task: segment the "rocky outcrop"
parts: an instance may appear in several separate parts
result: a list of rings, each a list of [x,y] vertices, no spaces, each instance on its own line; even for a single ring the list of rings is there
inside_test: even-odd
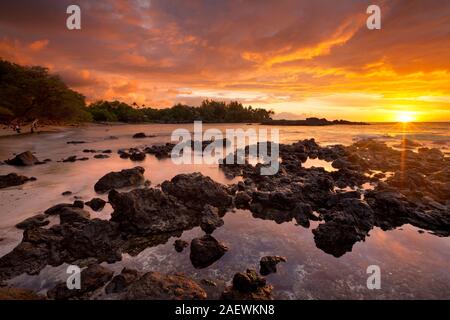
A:
[[[166,194],[158,189],[149,188],[151,189],[136,189],[126,193],[120,193],[114,190],[110,192],[108,198],[114,210],[111,216],[111,221],[117,222],[122,230],[134,234],[156,234],[188,229],[199,224],[200,213],[189,209],[174,197]]]
[[[119,172],[111,172],[105,175],[95,184],[94,188],[96,192],[100,193],[104,193],[112,189],[117,189],[127,187],[137,186],[143,184],[145,180],[144,175],[145,169],[141,167],[134,167],[136,168],[122,170]]]
[[[29,178],[25,176],[19,175],[15,173],[9,173],[11,174],[4,175],[0,175],[0,189],[9,187],[22,185],[29,181],[34,181],[37,179],[33,177]]]
[[[161,187],[164,192],[173,196],[190,208],[201,211],[206,203],[223,210],[230,207],[232,203],[232,198],[225,186],[214,181],[210,178],[199,173],[192,173],[190,174],[180,174],[171,179],[171,181],[166,181],[162,183]]]
[[[16,224],[16,228],[21,229],[27,229],[44,226],[49,224],[50,223],[48,219],[47,220],[47,215],[41,214],[37,214],[39,215],[36,215],[26,219],[20,223]]]
[[[206,299],[207,296],[205,291],[195,282],[189,278],[183,275],[167,275],[156,272],[148,272],[129,285],[122,297],[127,300],[195,300]]]

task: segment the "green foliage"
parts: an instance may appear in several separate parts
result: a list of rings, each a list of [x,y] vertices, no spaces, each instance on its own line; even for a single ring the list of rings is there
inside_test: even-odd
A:
[[[37,66],[29,67],[17,65],[4,60],[0,60],[0,103],[17,117],[25,121],[32,120],[36,118],[47,120],[59,120],[72,121],[80,119],[89,119],[89,115],[86,114],[84,96],[68,88],[64,82],[56,75],[49,74],[48,69]]]
[[[259,122],[271,119],[272,111],[268,111],[264,109],[255,109],[251,107],[244,107],[240,102],[219,102],[211,100],[204,100],[200,107],[194,107],[181,104],[178,104],[170,108],[163,109],[145,108],[136,109],[131,106],[119,101],[98,101],[90,105],[88,108],[92,115],[94,121],[117,121],[134,123],[139,122],[180,123],[193,122],[191,121],[200,120],[211,123],[236,122]]]

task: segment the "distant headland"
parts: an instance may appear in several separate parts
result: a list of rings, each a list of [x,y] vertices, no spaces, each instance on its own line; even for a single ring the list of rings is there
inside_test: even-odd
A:
[[[304,120],[270,120],[262,121],[261,124],[268,125],[291,126],[318,126],[339,125],[369,125],[368,123],[362,122],[353,122],[345,120],[334,120],[330,121],[324,118],[311,117]]]

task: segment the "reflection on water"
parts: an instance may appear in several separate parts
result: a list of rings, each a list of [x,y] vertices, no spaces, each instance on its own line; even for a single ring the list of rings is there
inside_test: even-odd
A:
[[[166,243],[146,249],[134,258],[124,253],[123,261],[109,266],[119,272],[124,265],[144,271],[183,272],[196,279],[212,279],[219,283],[217,290],[237,272],[250,267],[258,268],[259,259],[265,255],[283,255],[289,261],[278,265],[278,273],[267,276],[269,282],[275,286],[274,294],[276,298],[292,299],[389,298],[395,299],[422,298],[450,298],[450,239],[418,233],[416,228],[409,226],[386,232],[376,228],[372,230],[366,241],[356,243],[352,251],[337,259],[316,248],[311,231],[318,225],[313,223],[309,229],[298,226],[293,222],[280,224],[270,221],[253,218],[250,212],[238,210],[225,214],[225,225],[214,232],[214,237],[226,243],[230,249],[221,259],[206,269],[193,269],[189,259],[189,248],[178,254],[173,247],[174,237]],[[15,153],[31,149],[39,159],[52,158],[52,162],[46,165],[24,168],[0,166],[0,174],[15,172],[28,176],[36,176],[38,180],[21,186],[0,190],[0,239],[0,255],[4,255],[20,242],[22,232],[12,226],[30,216],[41,212],[56,203],[73,201],[75,196],[87,201],[96,195],[92,187],[98,179],[106,173],[140,165],[146,169],[145,176],[155,186],[179,173],[199,171],[221,183],[230,184],[239,180],[230,180],[214,165],[175,165],[168,159],[160,160],[148,155],[145,161],[136,163],[118,158],[116,151],[121,148],[138,147],[170,141],[170,132],[179,125],[124,125],[120,126],[95,126],[58,133],[0,139],[0,159],[10,158]],[[338,143],[349,144],[354,138],[366,135],[386,136],[391,141],[398,133],[393,125],[363,127],[355,126],[341,126],[314,128],[292,127],[280,128],[280,142],[291,142],[314,136],[319,143],[330,144]],[[11,284],[38,289],[45,291],[66,277],[65,266],[47,267],[37,276],[22,275],[12,280]],[[448,125],[444,130],[437,125],[416,133],[425,139],[419,142],[428,146],[433,144],[433,139],[448,141]],[[366,267],[373,264],[380,265],[382,273],[381,290],[369,291],[366,286]],[[93,159],[91,154],[83,154],[82,149],[112,150],[111,159]],[[87,156],[92,158],[87,162],[66,163],[55,162],[70,155]],[[303,166],[323,167],[327,170],[333,169],[329,163],[316,159],[309,159]],[[112,209],[108,204],[102,212],[91,212],[92,217],[109,219]],[[184,232],[181,238],[188,241],[202,233],[198,227]],[[140,131],[157,136],[141,140],[131,139],[132,134]],[[69,140],[86,140],[86,144],[68,145]],[[225,128],[231,125],[205,125],[204,129],[211,127]],[[66,198],[60,194],[68,189],[74,193]],[[118,139],[108,139],[113,135]]]

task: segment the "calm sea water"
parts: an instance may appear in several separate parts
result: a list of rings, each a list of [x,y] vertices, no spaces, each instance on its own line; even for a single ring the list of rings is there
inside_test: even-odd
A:
[[[172,238],[167,243],[148,248],[135,257],[124,254],[123,261],[109,266],[119,272],[123,266],[129,266],[143,271],[182,272],[195,279],[211,279],[219,282],[219,288],[231,280],[233,275],[250,267],[257,268],[261,257],[267,255],[284,255],[289,261],[279,265],[277,273],[267,276],[268,280],[274,287],[274,297],[282,299],[379,299],[423,299],[427,298],[450,299],[450,239],[437,237],[426,233],[420,234],[416,228],[406,225],[401,228],[387,232],[374,228],[365,242],[356,243],[352,251],[337,259],[316,248],[311,231],[317,224],[313,225],[308,229],[298,226],[293,222],[280,224],[253,218],[249,211],[239,210],[226,214],[224,226],[214,232],[214,237],[226,243],[230,249],[221,259],[209,267],[199,270],[193,268],[189,259],[189,248],[182,253],[175,252]],[[136,163],[118,158],[117,150],[121,148],[140,147],[169,141],[173,130],[182,127],[192,130],[192,125],[91,125],[55,133],[0,138],[0,159],[10,158],[15,153],[30,150],[41,160],[48,158],[54,160],[46,165],[23,168],[0,165],[0,174],[15,172],[28,176],[35,176],[39,180],[24,185],[0,190],[0,251],[0,257],[13,249],[21,240],[22,232],[14,228],[15,224],[60,202],[73,201],[75,196],[87,201],[96,195],[92,187],[98,179],[106,173],[140,165],[146,169],[145,175],[154,186],[180,173],[199,171],[219,182],[227,184],[234,183],[239,179],[228,180],[216,165],[174,165],[170,159],[159,160],[149,155],[143,163]],[[339,144],[350,144],[360,138],[375,138],[383,140],[394,147],[403,138],[412,139],[426,146],[440,148],[445,154],[450,152],[450,123],[445,123],[415,124],[374,124],[367,126],[291,127],[280,127],[280,142],[287,143],[313,137],[322,145]],[[36,276],[23,275],[11,280],[9,284],[35,289],[43,293],[57,282],[65,279],[66,265],[54,268],[49,266]],[[366,268],[370,265],[379,265],[382,272],[381,290],[368,290],[366,286]],[[111,159],[93,159],[91,154],[82,153],[83,149],[112,149]],[[256,129],[273,127],[254,125],[211,125],[204,125],[204,129],[213,128],[224,130],[228,128]],[[86,162],[60,163],[56,161],[71,155],[86,156],[92,158]],[[188,241],[203,234],[198,227],[183,233],[181,238]],[[101,213],[90,212],[92,217],[109,219],[112,209],[108,204]],[[130,138],[135,132],[143,132],[156,137],[139,140]],[[85,140],[85,144],[69,145],[65,142],[73,140]],[[60,194],[68,189],[74,193],[69,197],[65,197]],[[110,135],[119,138],[111,140]]]

